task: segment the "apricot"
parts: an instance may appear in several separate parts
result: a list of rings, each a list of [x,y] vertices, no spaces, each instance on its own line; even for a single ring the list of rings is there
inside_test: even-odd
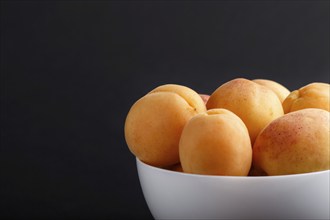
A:
[[[205,94],[199,94],[204,102],[205,106],[207,102],[210,96],[211,95]]]
[[[264,86],[270,89],[277,95],[281,102],[282,103],[286,97],[290,94],[290,92],[286,87],[279,83],[275,81],[267,79],[253,79],[255,80],[251,80],[254,82]]]
[[[199,94],[190,88],[185,86],[173,84],[165,84],[154,89],[134,103],[128,113],[125,122],[124,130],[126,142],[131,152],[142,161],[153,166],[162,167],[170,166],[179,162],[179,152],[178,147],[182,130],[187,121],[195,115],[206,110],[205,104]]]
[[[181,164],[182,163],[179,163],[175,164],[169,167],[166,168],[169,170],[179,172],[183,172],[183,170]]]
[[[189,120],[185,126],[182,133],[179,145],[179,152],[181,164],[183,171],[187,173],[213,175],[247,176],[252,162],[252,150],[251,143],[247,128],[241,119],[233,113],[225,109],[211,109],[206,112],[198,114]]]
[[[247,126],[252,144],[259,133],[268,123],[284,114],[282,104],[275,93],[266,87],[258,84],[250,80],[242,78],[237,78],[223,84],[212,93],[206,105],[207,109],[220,108],[228,109],[240,117],[245,124]]]
[[[330,165],[330,144],[329,139],[330,135],[329,112],[322,109],[308,108],[289,113],[271,122],[258,136],[253,147],[253,165],[256,169],[268,174],[269,175],[280,175],[304,173],[317,171],[328,170]]]
[[[248,176],[267,176],[267,174],[262,170],[258,168],[254,168],[256,167],[252,164],[254,163],[252,163]]]
[[[330,87],[328,83],[325,83],[315,82],[306,85],[297,90],[292,91],[288,96],[283,102],[283,108],[285,113],[287,113],[306,108],[318,108],[330,111],[330,104],[329,100],[330,92]]]

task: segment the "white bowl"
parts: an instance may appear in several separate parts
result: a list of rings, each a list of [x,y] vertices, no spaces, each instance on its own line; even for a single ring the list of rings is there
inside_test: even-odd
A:
[[[136,159],[139,178],[143,193],[150,211],[155,219],[329,219],[329,170],[317,172],[301,174],[277,176],[253,176],[246,177],[220,176],[198,175],[172,171],[151,166],[144,163]]]

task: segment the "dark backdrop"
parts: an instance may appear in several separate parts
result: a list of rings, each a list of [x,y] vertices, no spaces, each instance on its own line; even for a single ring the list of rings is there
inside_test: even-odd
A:
[[[0,218],[10,217],[15,219],[40,218],[44,219],[59,218],[95,219],[128,218],[152,219],[139,184],[134,158],[125,144],[123,127],[126,115],[130,107],[136,100],[155,87],[167,83],[175,83],[188,86],[200,93],[210,93],[223,83],[236,77],[272,79],[293,90],[314,81],[329,82],[329,1],[158,1],[123,2],[81,1],[32,1],[28,2],[18,1],[5,2],[1,1],[1,135]]]

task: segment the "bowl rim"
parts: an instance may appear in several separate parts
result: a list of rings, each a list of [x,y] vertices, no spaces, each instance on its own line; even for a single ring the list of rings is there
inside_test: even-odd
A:
[[[138,166],[140,165],[149,169],[159,172],[174,175],[180,176],[184,176],[198,178],[202,178],[223,179],[265,179],[269,180],[270,179],[287,178],[291,178],[307,176],[316,175],[320,175],[328,173],[329,178],[330,176],[330,169],[326,170],[310,172],[305,173],[293,174],[278,175],[266,176],[233,176],[215,175],[195,174],[176,171],[171,170],[150,165],[142,161],[138,158],[136,156],[136,162]]]

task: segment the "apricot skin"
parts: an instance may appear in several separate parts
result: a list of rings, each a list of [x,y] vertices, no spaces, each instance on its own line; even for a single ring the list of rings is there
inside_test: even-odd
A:
[[[297,90],[292,91],[288,96],[283,102],[283,108],[285,113],[287,113],[299,110],[306,108],[318,108],[323,109],[327,111],[330,111],[330,97],[329,99],[330,93],[330,85],[327,83],[323,83],[315,82],[306,85]]]
[[[267,79],[253,79],[255,80],[251,80],[254,82],[264,86],[272,90],[278,97],[281,102],[281,104],[290,93],[290,89],[289,91],[286,87],[279,83],[275,81]]]
[[[126,142],[131,152],[142,161],[148,164],[159,167],[165,167],[170,166],[179,162],[179,151],[178,149],[180,137],[184,126],[190,118],[198,113],[206,111],[206,107],[201,98],[194,90],[184,86],[172,84],[168,84],[157,87],[153,90],[135,102],[130,109],[126,117],[124,130]]]
[[[211,95],[205,94],[199,94],[204,102],[205,106],[207,102],[210,96]]]
[[[255,139],[259,133],[268,123],[284,114],[282,104],[275,93],[269,89],[250,80],[242,78],[236,78],[221,85],[212,93],[207,103],[207,109],[218,108],[224,108],[231,111],[241,118],[247,127],[250,135],[251,143],[253,144]]]
[[[253,148],[253,166],[257,169],[269,175],[281,175],[305,173],[317,171],[328,170],[330,161],[330,154],[329,150],[330,146],[329,137],[330,135],[329,112],[322,109],[308,108],[289,113],[273,121],[260,133],[255,142]]]
[[[201,113],[193,117],[185,126],[180,140],[179,151],[180,159],[183,171],[187,173],[213,175],[243,176],[247,176],[251,167],[252,157],[252,148],[247,128],[240,118],[233,113],[225,109],[211,109],[205,113]]]

